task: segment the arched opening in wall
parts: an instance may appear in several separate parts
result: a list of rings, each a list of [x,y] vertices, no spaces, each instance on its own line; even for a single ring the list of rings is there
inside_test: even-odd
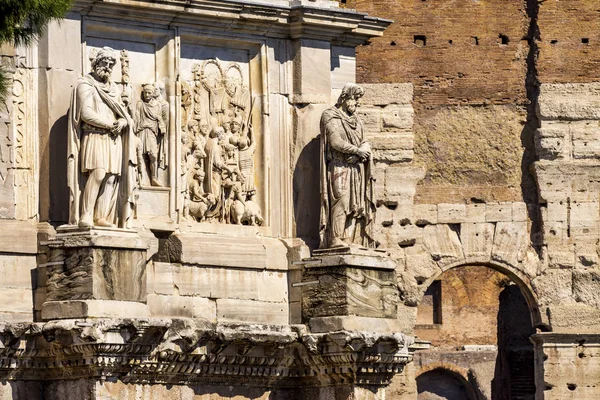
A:
[[[437,368],[430,371],[425,372],[417,377],[418,396],[418,400],[439,400],[443,399],[450,400],[477,400],[477,397],[470,384],[459,374],[443,368]]]
[[[528,337],[535,333],[530,309],[536,308],[527,302],[532,300],[531,293],[522,293],[527,289],[524,284],[495,269],[481,265],[458,266],[445,271],[431,283],[418,307],[415,334],[419,339],[431,341],[431,350],[415,353],[415,364],[422,372],[441,366],[458,371],[464,371],[464,377],[479,399],[509,400],[518,399],[535,399],[534,348]],[[449,399],[452,397],[430,397],[438,399]],[[417,379],[419,394],[422,389]]]

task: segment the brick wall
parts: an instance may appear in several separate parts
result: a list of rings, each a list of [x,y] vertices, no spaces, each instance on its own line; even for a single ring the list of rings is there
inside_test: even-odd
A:
[[[528,124],[526,76],[528,72],[530,18],[525,1],[507,0],[473,1],[373,0],[346,1],[346,6],[380,17],[389,18],[395,21],[384,35],[357,49],[357,81],[363,83],[384,83],[409,82],[414,84],[414,128],[415,164],[426,168],[426,178],[418,185],[415,203],[462,203],[496,201],[534,201],[535,193],[527,167],[533,159],[530,153],[532,132]]]

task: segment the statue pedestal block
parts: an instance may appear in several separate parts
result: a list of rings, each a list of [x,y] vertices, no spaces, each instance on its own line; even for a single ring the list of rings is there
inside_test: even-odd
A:
[[[352,330],[394,330],[386,324],[373,324],[372,319],[385,319],[393,325],[397,317],[398,291],[396,281],[395,263],[388,257],[386,252],[363,249],[346,248],[313,251],[313,257],[303,260],[304,269],[302,280],[302,310],[303,320],[319,331],[330,330],[342,330],[348,328]]]
[[[81,229],[71,226],[58,228],[56,238],[50,246],[51,252],[46,268],[46,301],[42,306],[42,318],[47,319],[60,318],[75,318],[92,316],[131,317],[133,313],[144,317],[146,297],[146,245],[139,237],[135,231],[94,227],[89,229]]]

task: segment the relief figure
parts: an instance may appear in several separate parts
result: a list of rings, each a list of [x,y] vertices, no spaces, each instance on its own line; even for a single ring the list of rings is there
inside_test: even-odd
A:
[[[162,186],[158,179],[158,172],[159,166],[163,168],[166,166],[166,147],[168,123],[168,103],[158,100],[163,98],[157,88],[151,84],[144,84],[142,92],[142,100],[138,102],[135,115],[135,132],[139,139],[138,158],[144,163],[138,167],[145,172],[149,177],[152,186]]]

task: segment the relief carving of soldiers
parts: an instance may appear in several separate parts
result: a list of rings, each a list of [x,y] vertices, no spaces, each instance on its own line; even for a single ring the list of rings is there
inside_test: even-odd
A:
[[[74,89],[68,117],[68,171],[67,181],[70,192],[70,214],[69,223],[84,228],[95,226],[128,228],[131,216],[137,162],[135,149],[134,124],[126,108],[122,102],[118,85],[111,80],[111,74],[117,60],[117,54],[113,49],[106,47],[97,52],[91,61],[92,72],[78,80]]]
[[[158,179],[158,171],[159,167],[166,168],[166,147],[168,124],[168,116],[169,110],[168,104],[162,97],[160,89],[151,84],[144,84],[142,92],[142,98],[137,104],[135,115],[135,132],[138,136],[140,140],[140,149],[138,150],[141,154],[140,160],[144,164],[139,166],[149,175],[151,186],[162,186]]]
[[[321,224],[320,228],[321,238],[321,248],[349,247],[356,245],[367,247],[374,247],[372,232],[374,223],[375,207],[373,196],[372,159],[370,144],[365,140],[362,122],[356,113],[358,102],[365,92],[360,86],[353,84],[346,84],[336,104],[323,112],[320,123],[321,135]]]
[[[187,144],[182,147],[182,153],[187,154],[186,159],[188,190],[184,197],[184,217],[197,221],[219,222],[233,224],[261,225],[264,221],[260,208],[253,200],[256,190],[254,183],[254,155],[256,146],[250,122],[250,118],[253,104],[248,89],[243,84],[243,76],[241,68],[237,63],[231,63],[224,69],[218,60],[206,60],[201,65],[197,65],[192,69],[194,81],[190,84],[184,82],[181,88],[194,86],[194,97],[187,96],[185,103],[182,98],[182,124]],[[193,110],[193,118],[189,119],[188,110]]]

